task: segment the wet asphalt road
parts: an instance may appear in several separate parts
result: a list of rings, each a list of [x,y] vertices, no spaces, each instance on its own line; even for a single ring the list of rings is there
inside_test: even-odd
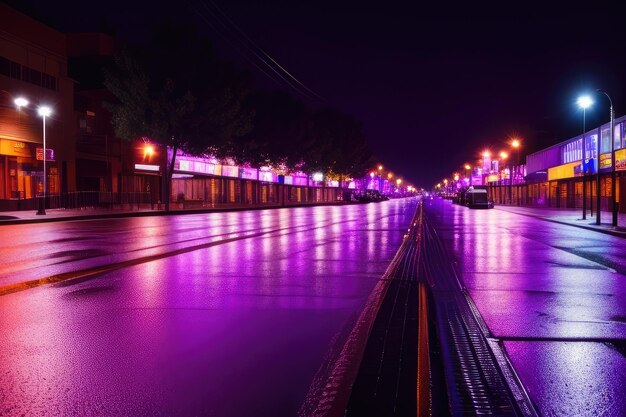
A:
[[[68,280],[0,296],[0,415],[119,416],[163,415],[258,416],[292,416],[308,411],[302,403],[321,389],[328,363],[337,354],[370,293],[400,245],[417,206],[414,199],[340,207],[316,207],[243,212],[63,222],[0,227],[2,254],[0,286],[62,274]],[[98,266],[103,270],[82,277],[80,272]]]
[[[104,272],[0,296],[0,415],[133,415],[290,416],[307,413],[302,401],[318,391],[329,361],[336,355],[369,294],[399,246],[416,207],[413,200],[394,200],[379,204],[52,223],[0,227],[2,258],[0,286],[100,266]],[[462,280],[495,339],[502,340],[509,358],[539,412],[545,416],[626,416],[626,241],[616,237],[498,210],[472,210],[439,200],[427,203],[426,212],[452,255]]]
[[[492,337],[502,341],[511,362],[540,414],[546,416],[626,416],[626,279],[626,240],[600,233],[498,210],[473,210],[441,200],[434,200],[426,204],[426,213],[434,222],[447,248],[451,251],[464,284],[489,328]]]

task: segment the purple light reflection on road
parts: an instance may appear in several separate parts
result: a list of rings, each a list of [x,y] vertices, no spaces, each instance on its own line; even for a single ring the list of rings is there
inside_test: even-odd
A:
[[[57,251],[80,246],[86,251],[104,248],[114,254],[74,261],[70,255],[63,269],[167,251],[208,243],[214,245],[104,274],[92,279],[38,288],[0,297],[0,334],[4,335],[0,355],[0,400],[13,413],[40,414],[50,410],[62,415],[201,415],[224,416],[255,415],[296,415],[316,373],[339,348],[375,283],[380,278],[401,242],[415,209],[415,201],[394,200],[383,203],[342,207],[318,207],[264,211],[79,222],[68,225],[38,225],[20,229],[29,235],[20,237],[25,248],[37,246],[39,237],[60,233],[66,241],[54,244]]]
[[[506,342],[505,345],[520,376],[529,386],[529,393],[537,404],[543,415],[556,416],[594,416],[621,417],[626,409],[626,393],[623,388],[626,384],[626,373],[623,366],[624,358],[619,352],[601,343],[536,342],[530,343]]]
[[[473,210],[439,201],[428,207],[442,238],[451,251],[464,285],[490,330],[491,337],[502,340],[511,361],[541,415],[569,416],[576,415],[600,415],[619,416],[626,415],[625,383],[626,375],[626,361],[624,341],[626,337],[626,251],[623,239],[567,225],[562,225],[500,210]]]

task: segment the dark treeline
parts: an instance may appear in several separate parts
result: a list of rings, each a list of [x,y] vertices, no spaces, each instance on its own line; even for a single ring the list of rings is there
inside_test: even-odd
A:
[[[126,46],[115,56],[114,64],[105,70],[104,84],[117,100],[107,105],[112,114],[113,127],[119,137],[129,140],[146,137],[159,144],[171,147],[174,151],[174,158],[168,162],[167,179],[171,181],[177,149],[196,156],[209,155],[233,158],[238,164],[249,163],[253,166],[268,166],[281,167],[287,171],[322,172],[329,178],[360,177],[372,166],[372,157],[360,123],[352,117],[332,108],[312,109],[287,93],[279,91],[264,91],[254,88],[250,74],[217,56],[209,40],[205,38],[193,27],[170,24],[162,24],[155,29],[149,44],[140,46]]]

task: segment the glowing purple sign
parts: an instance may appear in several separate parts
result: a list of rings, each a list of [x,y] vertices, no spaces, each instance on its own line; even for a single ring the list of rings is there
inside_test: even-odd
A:
[[[260,171],[259,174],[259,179],[260,181],[269,182],[277,182],[278,180],[277,175],[269,171]]]
[[[238,178],[239,176],[239,167],[237,166],[228,166],[224,165],[223,167],[222,165],[222,175],[224,176]]]
[[[258,178],[258,169],[250,168],[240,168],[240,176],[242,179],[246,179],[257,180]]]

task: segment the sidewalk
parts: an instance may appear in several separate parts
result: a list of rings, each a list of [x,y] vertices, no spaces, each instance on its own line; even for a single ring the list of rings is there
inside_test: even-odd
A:
[[[93,209],[46,209],[46,215],[37,215],[35,210],[8,211],[0,212],[0,225],[7,224],[35,223],[68,220],[73,220],[124,217],[135,216],[156,215],[166,213],[161,210],[138,209],[134,210]]]
[[[35,210],[7,211],[0,211],[0,225],[35,223],[78,220],[114,218],[190,214],[253,210],[258,210],[282,208],[289,208],[328,205],[336,205],[357,204],[353,202],[345,202],[335,201],[337,202],[319,203],[321,202],[291,204],[283,206],[277,204],[255,205],[246,205],[226,204],[214,207],[194,208],[173,208],[169,212],[164,210],[146,208],[124,209],[105,209],[97,208],[75,209],[46,209],[46,215],[37,215]]]
[[[585,221],[582,218],[582,209],[561,209],[549,208],[523,207],[503,205],[496,205],[496,209],[513,213],[534,217],[553,222],[570,225],[590,230],[594,230],[604,233],[620,237],[626,237],[626,213],[618,213],[618,227],[612,227],[612,213],[608,211],[601,211],[601,225],[596,225],[596,211],[592,216],[588,210]]]

